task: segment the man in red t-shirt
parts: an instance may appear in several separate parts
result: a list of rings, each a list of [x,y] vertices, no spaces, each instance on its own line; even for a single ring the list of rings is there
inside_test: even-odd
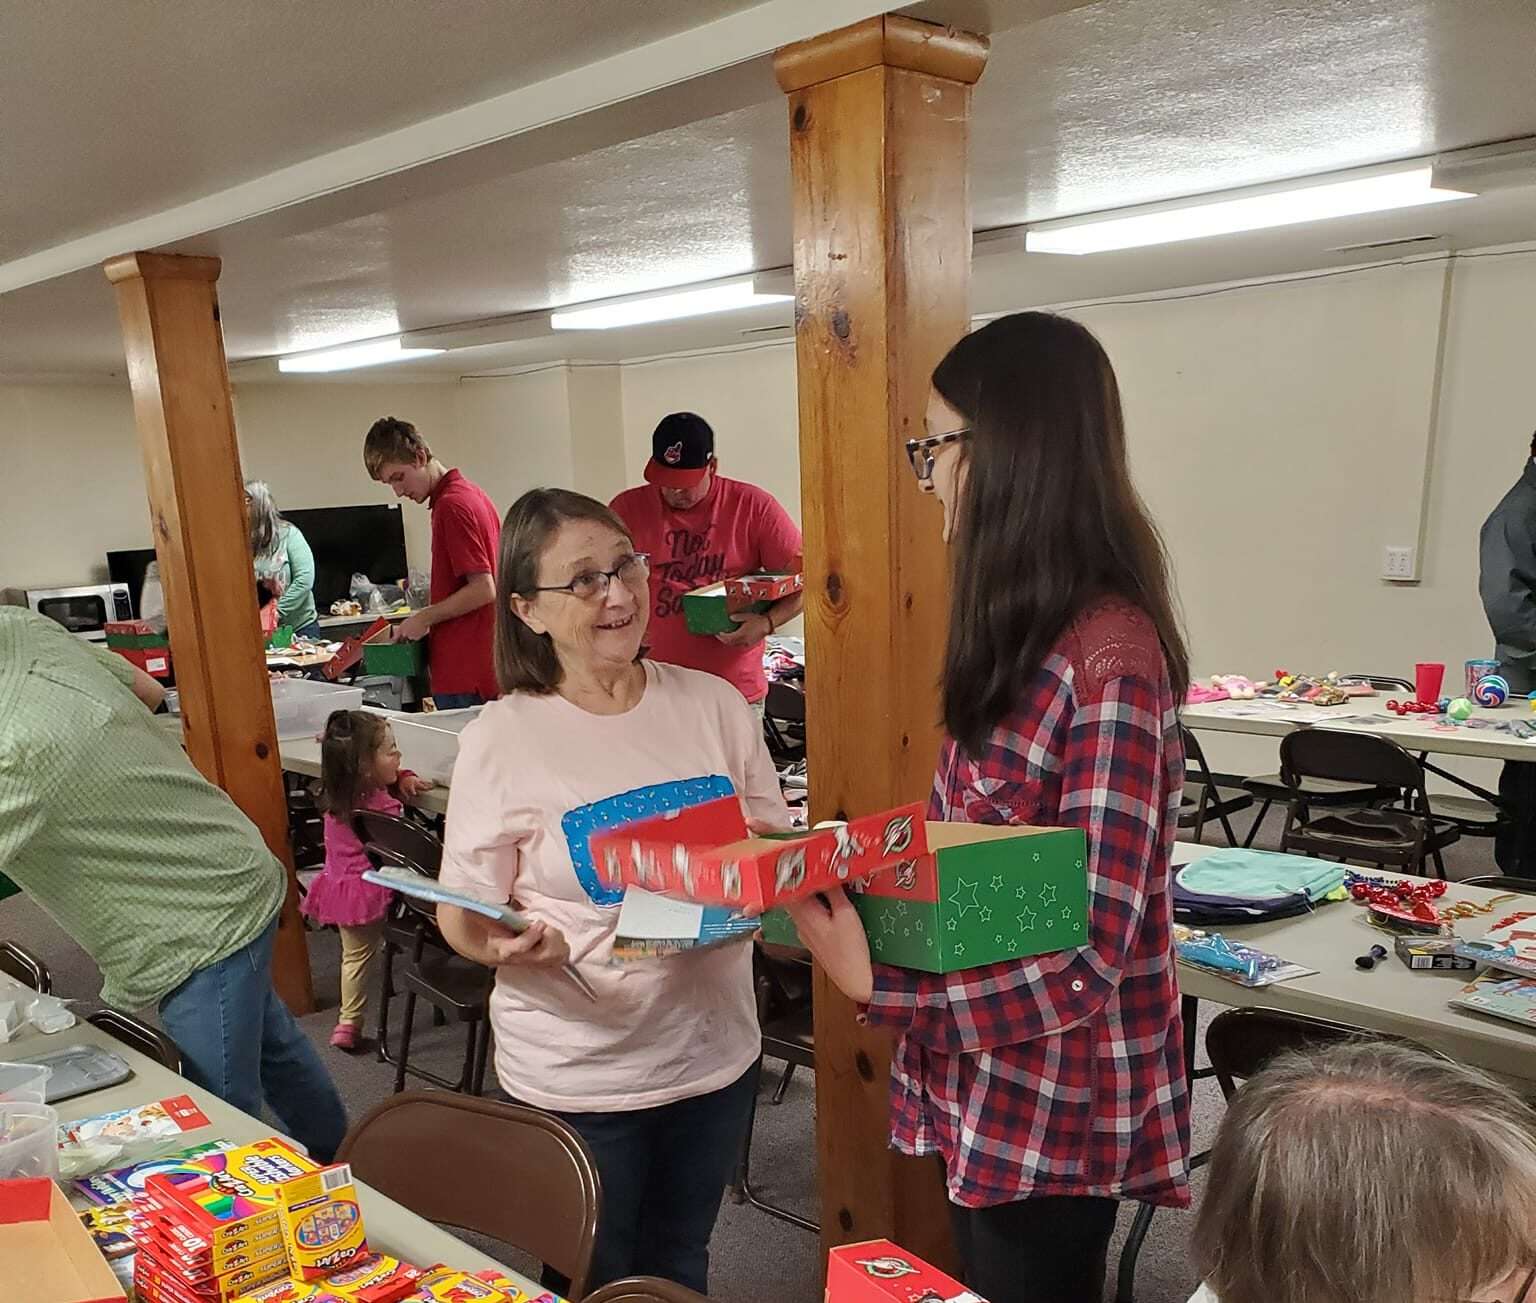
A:
[[[761,704],[768,690],[761,656],[763,640],[802,611],[803,593],[787,596],[763,614],[747,613],[733,617],[739,626],[736,632],[709,637],[688,632],[681,601],[684,592],[754,572],[797,573],[801,570],[803,545],[800,530],[774,497],[763,489],[719,475],[712,427],[698,414],[683,412],[665,416],[653,433],[653,455],[644,472],[649,485],[622,492],[610,505],[632,533],[636,550],[650,554],[652,611],[647,637],[653,659],[707,671],[731,681],[751,703]]]
[[[454,709],[494,699],[498,694],[493,658],[495,576],[501,520],[488,495],[456,469],[446,469],[411,423],[387,416],[375,422],[365,437],[364,458],[370,477],[392,488],[396,496],[431,506],[431,559],[430,604],[394,625],[395,641],[416,640],[430,634],[428,653],[430,687],[438,709]]]

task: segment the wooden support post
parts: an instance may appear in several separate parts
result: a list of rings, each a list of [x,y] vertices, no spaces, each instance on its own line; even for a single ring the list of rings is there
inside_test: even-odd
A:
[[[289,887],[274,951],[274,984],[292,1011],[306,1014],[315,1005],[297,897],[276,731],[261,642],[240,468],[217,300],[218,259],[134,252],[106,263],[104,271],[116,290],[150,505],[152,529],[164,592],[188,754],[202,773],[229,794],[288,868]]]
[[[790,106],[801,468],[805,545],[809,771],[814,819],[844,817],[927,796],[939,742],[936,687],[947,620],[946,556],[935,503],[925,501],[903,455],[902,440],[920,435],[932,367],[967,329],[971,246],[967,167],[970,90],[986,63],[984,38],[886,15],[780,50],[774,63]],[[897,1157],[888,1150],[888,1037],[858,1028],[849,1003],[819,974],[815,991],[819,1163],[824,1245],[887,1236],[933,1262],[953,1264],[942,1184],[936,1164]]]

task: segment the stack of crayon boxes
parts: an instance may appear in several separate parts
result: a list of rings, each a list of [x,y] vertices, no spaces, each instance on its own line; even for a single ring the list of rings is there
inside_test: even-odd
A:
[[[136,1246],[134,1284],[141,1303],[228,1303],[267,1284],[291,1277],[303,1283],[357,1265],[367,1254],[362,1221],[348,1167],[322,1168],[278,1138],[271,1138],[233,1149],[209,1152],[183,1162],[175,1171],[148,1176],[136,1204],[133,1233]],[[396,1294],[369,1303],[392,1303],[414,1283],[407,1279]]]

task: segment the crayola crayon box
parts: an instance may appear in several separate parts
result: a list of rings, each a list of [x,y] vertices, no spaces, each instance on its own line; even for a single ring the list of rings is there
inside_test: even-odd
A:
[[[349,1164],[337,1164],[283,1181],[275,1190],[283,1238],[289,1254],[292,1276],[311,1281],[354,1265],[368,1255],[364,1224]]]
[[[319,1170],[319,1165],[275,1137],[225,1151],[214,1151],[189,1160],[175,1171],[149,1176],[144,1187],[165,1218],[179,1223],[197,1237],[215,1244],[236,1239],[250,1240],[281,1229],[278,1190],[284,1183]]]

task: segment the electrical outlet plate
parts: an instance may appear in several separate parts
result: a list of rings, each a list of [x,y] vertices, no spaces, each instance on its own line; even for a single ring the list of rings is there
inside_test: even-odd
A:
[[[1381,576],[1385,580],[1398,582],[1413,581],[1417,579],[1415,547],[1389,546],[1384,547]]]

